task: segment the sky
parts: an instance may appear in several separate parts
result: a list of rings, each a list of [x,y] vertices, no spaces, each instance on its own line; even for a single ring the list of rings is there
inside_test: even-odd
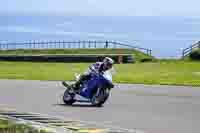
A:
[[[56,14],[60,15],[71,14],[85,15],[100,16],[199,16],[200,14],[200,7],[199,9],[200,1],[198,0],[1,0],[0,9],[0,14]]]
[[[47,36],[50,38],[57,36],[64,39],[67,35],[71,37],[79,38],[105,39],[112,40],[112,39],[121,41],[128,40],[128,42],[135,42],[137,39],[137,45],[144,47],[151,47],[155,49],[154,51],[159,50],[158,52],[162,53],[166,52],[167,56],[172,54],[177,55],[176,51],[171,51],[176,47],[180,52],[180,48],[184,48],[191,44],[199,38],[200,17],[200,0],[0,0],[0,32],[5,33],[0,39],[5,40],[7,34],[8,40],[12,39],[27,38],[34,37],[30,39],[44,38]],[[57,19],[59,20],[49,17],[56,15],[66,16],[69,18]],[[17,16],[25,15],[25,17],[14,18],[12,15]],[[42,16],[37,15],[47,15],[48,19]],[[144,17],[129,17],[131,16],[146,16]],[[147,16],[157,16],[155,17],[145,17]],[[99,17],[101,16],[110,16],[108,17]],[[11,13],[11,17],[7,15]],[[93,16],[91,17],[84,17],[86,16]],[[161,52],[161,47],[163,51]]]

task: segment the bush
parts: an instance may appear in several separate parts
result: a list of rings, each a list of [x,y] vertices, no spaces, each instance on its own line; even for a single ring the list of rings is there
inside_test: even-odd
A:
[[[195,50],[191,52],[189,56],[191,58],[189,59],[195,60],[199,60],[200,62],[200,49],[196,50]]]
[[[154,60],[151,58],[144,58],[139,61],[141,62],[152,62]]]

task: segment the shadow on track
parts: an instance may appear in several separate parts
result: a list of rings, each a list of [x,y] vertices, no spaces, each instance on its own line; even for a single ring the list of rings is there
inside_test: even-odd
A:
[[[85,108],[100,108],[104,106],[99,107],[95,106],[93,106],[90,104],[75,104],[71,105],[63,104],[52,104],[55,106],[59,106],[68,107],[72,107]]]

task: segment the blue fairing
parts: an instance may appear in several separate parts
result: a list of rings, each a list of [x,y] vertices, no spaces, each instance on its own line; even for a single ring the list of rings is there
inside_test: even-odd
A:
[[[104,87],[105,86],[111,82],[109,81],[102,76],[104,75],[100,75],[100,74],[98,75],[92,75],[91,79],[87,81],[84,82],[82,88],[81,86],[81,90],[80,95],[84,97],[89,99],[92,98],[93,93],[95,90],[95,89]]]

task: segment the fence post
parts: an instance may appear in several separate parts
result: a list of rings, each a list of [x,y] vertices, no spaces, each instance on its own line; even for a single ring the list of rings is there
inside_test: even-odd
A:
[[[104,48],[108,48],[108,41],[106,41],[105,44]]]
[[[83,43],[83,48],[85,48],[85,41],[81,42]]]
[[[96,40],[94,43],[94,47],[96,48]]]
[[[186,57],[185,56],[185,50],[183,50],[182,53],[182,58]]]
[[[149,49],[146,49],[147,56],[148,54],[149,56],[150,51],[149,53]]]
[[[3,47],[3,44],[1,42],[0,44],[0,48],[2,51]]]
[[[80,50],[80,39],[78,42],[78,47]]]
[[[88,41],[89,45],[88,43],[88,48],[90,48],[90,40]]]
[[[33,49],[35,49],[35,43],[32,39],[31,43],[33,44]]]
[[[192,44],[190,47],[190,54],[192,52],[193,48]]]
[[[121,64],[123,63],[123,57],[124,56],[120,55],[118,57],[118,63]]]

